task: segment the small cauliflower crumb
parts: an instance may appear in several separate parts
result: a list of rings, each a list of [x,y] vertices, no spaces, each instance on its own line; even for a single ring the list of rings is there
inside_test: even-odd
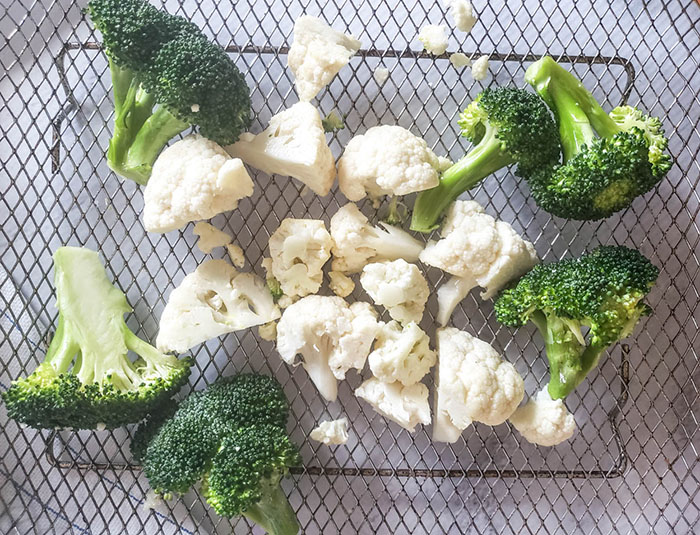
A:
[[[471,70],[472,78],[475,80],[484,80],[488,72],[489,66],[489,59],[488,55],[481,55],[472,65]]]
[[[200,111],[200,107],[199,104],[192,104],[191,107],[191,111],[194,113],[196,113]]]
[[[309,436],[311,439],[322,443],[326,445],[336,445],[345,444],[348,440],[349,437],[347,428],[348,422],[347,418],[339,418],[341,419],[330,421],[322,421],[319,426],[312,430]]]
[[[425,50],[434,55],[439,55],[444,54],[448,46],[448,38],[445,25],[431,25],[433,24],[422,27],[417,38],[422,43]]]
[[[376,82],[380,85],[384,84],[389,77],[389,70],[384,67],[379,67],[374,71],[373,76]]]
[[[194,225],[193,233],[200,238],[197,241],[197,246],[204,254],[210,254],[214,248],[222,247],[230,243],[232,238],[229,234],[214,227],[210,224],[206,222],[199,222]]]
[[[244,267],[245,263],[245,259],[243,251],[240,246],[230,243],[225,245],[226,246],[229,257],[234,266],[240,269]]]
[[[458,68],[462,68],[471,65],[471,60],[466,54],[459,52],[450,55],[449,60],[453,67]]]
[[[446,4],[449,8],[450,14],[454,20],[457,29],[466,33],[470,32],[477,20],[477,19],[473,12],[473,8],[469,0],[446,0]]]
[[[259,326],[258,329],[259,336],[263,339],[269,341],[276,341],[277,333],[277,325],[276,321],[272,321]]]
[[[106,424],[101,422],[100,422],[96,424],[96,430],[98,431],[102,431],[106,429]]]
[[[355,283],[350,277],[339,271],[331,271],[328,273],[330,281],[330,288],[334,293],[340,297],[346,297],[352,293],[355,287]]]

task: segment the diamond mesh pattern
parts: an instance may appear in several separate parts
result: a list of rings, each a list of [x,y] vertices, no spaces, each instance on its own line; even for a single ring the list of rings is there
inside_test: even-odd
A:
[[[678,2],[622,3],[558,2],[474,3],[481,20],[469,35],[452,34],[449,51],[491,54],[491,72],[485,83],[473,83],[468,73],[454,70],[447,60],[415,53],[417,30],[425,23],[445,23],[445,9],[439,3],[350,2],[165,2],[166,9],[188,16],[230,51],[253,89],[254,131],[259,131],[273,114],[297,101],[285,60],[294,19],[303,13],[321,15],[336,28],[347,28],[363,42],[363,49],[317,98],[322,115],[334,109],[346,117],[347,128],[334,135],[332,150],[337,157],[351,136],[379,123],[397,123],[423,135],[437,152],[458,159],[464,150],[453,116],[486,85],[520,84],[528,61],[546,52],[568,61],[607,108],[628,100],[663,118],[676,164],[657,191],[635,201],[631,208],[600,223],[559,221],[538,209],[512,174],[503,172],[476,190],[475,199],[534,241],[540,257],[550,261],[609,242],[636,246],[663,269],[650,301],[656,312],[627,344],[620,344],[570,399],[580,429],[572,440],[553,449],[528,445],[507,424],[494,429],[476,424],[455,446],[432,444],[425,429],[412,435],[380,417],[351,394],[363,379],[357,374],[340,384],[339,403],[325,404],[301,368],[290,369],[254,329],[212,341],[195,350],[197,366],[189,385],[197,390],[222,375],[250,369],[272,374],[283,384],[292,404],[295,441],[301,445],[305,468],[284,483],[305,533],[561,533],[693,532],[698,527],[698,345],[700,129],[699,8]],[[153,340],[168,291],[203,260],[190,229],[165,235],[145,234],[139,219],[143,203],[138,186],[115,177],[106,166],[103,153],[111,131],[110,83],[105,60],[79,7],[68,1],[0,3],[0,29],[7,38],[0,46],[0,226],[0,387],[31,371],[41,359],[56,318],[52,288],[51,252],[63,243],[97,248],[134,309],[127,323],[141,336]],[[148,483],[130,461],[128,428],[111,432],[39,433],[10,422],[0,407],[0,533],[230,533],[250,533],[246,520],[219,520],[194,492],[149,514],[141,507]],[[320,200],[287,178],[257,174],[255,194],[231,213],[215,217],[213,224],[233,234],[257,273],[270,235],[285,216],[329,219],[343,201],[338,192]],[[528,394],[546,380],[547,368],[532,330],[511,331],[496,323],[491,306],[471,294],[453,316],[453,323],[496,345],[525,377]],[[347,414],[353,424],[348,446],[332,449],[308,441],[305,436],[322,419]],[[372,71],[381,64],[392,72],[382,88],[372,79]],[[431,335],[436,303],[433,295],[423,325]],[[440,284],[441,273],[432,269],[426,273],[433,288]],[[368,202],[362,208],[370,218],[377,214]],[[353,297],[367,299],[359,288]]]

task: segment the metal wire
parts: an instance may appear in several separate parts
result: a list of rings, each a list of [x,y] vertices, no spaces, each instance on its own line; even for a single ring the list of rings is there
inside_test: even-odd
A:
[[[196,366],[189,388],[199,389],[221,376],[249,369],[275,375],[292,403],[293,439],[302,446],[304,465],[285,486],[305,533],[555,533],[580,529],[595,533],[648,531],[690,533],[698,523],[697,400],[699,386],[697,328],[700,261],[698,255],[700,108],[698,65],[700,10],[677,3],[644,6],[525,1],[520,5],[475,5],[481,21],[468,37],[454,32],[449,50],[491,55],[491,75],[485,84],[471,82],[468,72],[455,70],[444,55],[434,59],[412,45],[420,25],[447,21],[441,5],[398,3],[237,3],[205,1],[180,4],[166,2],[167,9],[190,17],[230,52],[251,86],[258,132],[271,115],[297,101],[286,60],[293,20],[303,12],[321,15],[336,28],[349,29],[363,41],[363,49],[317,99],[322,115],[334,109],[346,116],[347,128],[333,135],[332,149],[337,157],[350,137],[376,124],[400,124],[425,137],[438,153],[457,158],[465,151],[456,129],[454,115],[486,85],[520,84],[528,62],[548,52],[572,67],[607,108],[628,100],[663,118],[676,164],[663,184],[623,213],[597,223],[565,222],[540,211],[510,172],[485,181],[474,196],[492,214],[511,223],[533,242],[545,261],[578,254],[600,243],[623,243],[638,248],[663,269],[657,289],[650,297],[656,312],[633,337],[613,349],[595,373],[567,400],[580,428],[572,440],[555,448],[532,447],[508,426],[474,426],[454,445],[433,444],[426,429],[412,435],[377,415],[351,395],[363,378],[356,374],[340,385],[339,404],[325,404],[301,368],[291,370],[253,328],[195,348]],[[63,244],[83,244],[100,250],[110,272],[135,308],[127,323],[144,339],[154,340],[158,319],[171,288],[203,261],[189,229],[160,236],[145,233],[140,222],[141,189],[111,173],[103,160],[112,125],[109,74],[97,39],[75,5],[58,1],[51,4],[10,5],[0,22],[15,27],[0,50],[5,75],[0,75],[0,194],[0,294],[4,311],[1,319],[0,387],[31,371],[41,359],[55,321],[52,291],[51,251]],[[0,506],[1,533],[157,533],[250,532],[247,521],[217,519],[194,492],[150,515],[138,507],[148,486],[128,453],[130,428],[106,432],[34,432],[9,421],[0,408]],[[213,219],[245,250],[248,268],[259,273],[269,236],[285,216],[328,219],[344,201],[337,190],[324,199],[305,193],[292,179],[255,174],[256,192],[235,211]],[[525,375],[528,394],[547,380],[540,340],[527,328],[516,333],[497,324],[490,304],[471,294],[455,313],[452,323],[495,345]],[[309,442],[306,435],[321,419],[348,415],[353,430],[348,446],[332,449]],[[422,326],[433,336],[436,302],[432,296]],[[389,67],[391,78],[380,88],[371,77],[378,65]],[[442,282],[438,270],[426,270],[432,289]],[[378,215],[368,202],[361,207],[370,218]],[[368,300],[358,287],[352,298]]]

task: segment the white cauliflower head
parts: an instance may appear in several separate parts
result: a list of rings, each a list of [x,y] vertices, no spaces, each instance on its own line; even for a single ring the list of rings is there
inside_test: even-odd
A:
[[[385,125],[372,127],[364,134],[353,137],[348,143],[338,163],[338,180],[341,191],[351,201],[357,201],[368,195],[375,198],[384,195],[404,195],[432,188],[438,185],[441,162],[423,139],[414,135],[408,130],[399,126]]]
[[[469,0],[446,0],[446,4],[449,8],[449,12],[453,19],[454,19],[456,28],[461,31],[466,33],[470,32],[477,20],[473,12],[473,8]]]
[[[168,147],[160,154],[154,163],[151,176],[144,190],[144,203],[143,220],[146,231],[162,233],[181,228],[189,222],[212,218],[219,213],[235,209],[240,199],[252,195],[254,188],[253,182],[240,159],[230,157],[224,149],[214,142],[198,135],[190,135]]]
[[[354,203],[348,203],[339,209],[332,217],[330,223],[330,232],[334,242],[332,251],[333,255],[332,270],[347,273],[357,273],[369,262],[373,261],[403,259],[410,262],[417,260],[423,248],[423,244],[408,233],[396,227],[382,223],[383,230],[372,226],[366,217],[362,214]]]
[[[439,55],[444,54],[448,46],[448,38],[445,25],[434,25],[430,24],[421,28],[419,32],[418,39],[422,44],[424,49],[428,52],[434,55]]]
[[[326,445],[336,445],[345,444],[348,440],[348,422],[347,418],[340,418],[340,419],[329,421],[323,421],[316,428],[312,430],[309,436],[311,439],[322,443]]]
[[[511,416],[509,420],[512,424],[525,439],[532,443],[544,446],[554,446],[572,437],[576,429],[576,424],[573,416],[569,412],[561,399],[553,400],[546,387],[540,391],[523,406],[518,408]]]
[[[356,396],[368,402],[376,412],[400,425],[413,433],[417,424],[429,425],[431,420],[428,399],[428,388],[422,383],[416,383],[405,387],[399,382],[385,383],[376,378],[372,378],[362,383],[355,391]]]
[[[323,196],[328,194],[336,176],[335,161],[327,142],[320,115],[317,109],[307,102],[299,102],[272,117],[267,128],[258,135],[247,133],[242,134],[237,142],[226,147],[228,153],[242,160],[249,165],[268,174],[275,174],[292,177],[302,182],[317,194]]]
[[[337,379],[344,379],[347,371],[351,368],[362,370],[378,328],[375,312],[368,303],[357,302],[350,306],[341,297],[311,295],[303,298],[286,308],[277,326],[277,348],[283,360],[289,364],[296,365],[296,356],[301,355],[303,359],[302,364],[323,397],[329,401],[334,401],[337,396]]]
[[[326,23],[318,18],[305,15],[296,19],[293,32],[293,41],[288,54],[288,65],[295,77],[295,85],[300,101],[309,101],[317,95],[349,61],[352,56],[360,49],[361,43],[353,37],[333,29]]]
[[[316,293],[322,284],[323,273],[322,268],[331,255],[332,240],[323,221],[319,220],[285,218],[269,240],[272,274],[279,283],[284,294],[292,297],[297,296],[305,296],[312,293]]]
[[[409,263],[402,259],[373,263],[368,264],[364,267],[360,280],[363,287],[375,303],[385,307],[392,318],[402,323],[412,322],[419,323],[422,318],[426,302],[429,296],[429,290],[427,282],[416,265]]]
[[[411,385],[421,380],[429,371],[436,361],[436,354],[429,346],[429,336],[415,323],[409,323],[403,327],[395,320],[381,326],[378,332],[374,347],[368,358],[370,369],[375,377],[384,382],[391,382],[398,381],[404,385]]]
[[[436,380],[436,413],[433,431],[433,441],[453,442],[458,439],[462,431],[475,421],[490,425],[498,425],[507,420],[514,412],[524,396],[523,380],[513,365],[503,359],[489,344],[455,328],[442,328],[437,331],[438,369]]]
[[[474,61],[471,67],[471,72],[473,80],[484,80],[488,74],[489,66],[489,55],[482,55]]]
[[[252,273],[240,273],[224,260],[217,259],[204,262],[192,273],[188,274],[179,285],[171,293],[160,320],[159,331],[156,342],[158,349],[165,352],[171,351],[181,353],[197,345],[215,337],[272,321],[280,317],[280,310],[274,303],[271,295],[264,281]]]

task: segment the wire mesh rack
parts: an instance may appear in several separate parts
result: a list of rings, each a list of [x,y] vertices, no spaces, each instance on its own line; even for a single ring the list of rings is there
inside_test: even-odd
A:
[[[698,346],[700,134],[699,7],[679,2],[473,2],[481,20],[470,34],[451,33],[449,50],[491,56],[490,76],[482,83],[450,65],[446,55],[437,58],[417,52],[416,33],[426,23],[449,24],[444,5],[431,2],[164,2],[167,10],[189,17],[230,52],[252,88],[255,132],[263,129],[271,115],[297,101],[285,62],[294,19],[303,13],[323,16],[333,27],[350,31],[364,43],[361,51],[316,99],[322,114],[335,110],[346,117],[346,128],[334,134],[331,146],[336,158],[351,136],[377,124],[399,124],[424,137],[436,152],[458,158],[464,151],[453,117],[485,86],[521,85],[528,62],[549,52],[574,70],[607,108],[628,101],[662,118],[676,165],[656,191],[634,202],[629,209],[600,223],[563,222],[539,210],[510,172],[485,181],[472,195],[493,215],[507,221],[534,243],[540,257],[547,261],[578,254],[605,242],[637,247],[663,269],[656,289],[649,298],[655,312],[632,338],[612,349],[597,371],[568,399],[579,428],[573,439],[552,449],[529,445],[506,424],[495,428],[475,424],[455,445],[433,444],[427,429],[412,434],[385,420],[351,394],[363,379],[358,374],[341,383],[338,403],[326,404],[301,368],[290,369],[255,329],[226,336],[195,349],[196,366],[187,389],[199,389],[221,376],[251,369],[276,376],[292,403],[293,439],[300,445],[305,465],[283,484],[305,533],[690,533],[698,529],[698,389],[700,385]],[[142,337],[152,341],[169,291],[205,258],[195,247],[191,228],[162,235],[147,234],[141,225],[142,191],[109,171],[103,154],[112,128],[110,85],[106,61],[79,5],[66,1],[1,2],[0,27],[6,38],[0,49],[4,73],[0,75],[0,307],[0,389],[31,371],[41,359],[55,324],[51,254],[60,244],[84,245],[100,250],[109,272],[135,308],[127,323]],[[0,416],[0,533],[251,533],[248,522],[216,518],[195,492],[146,512],[142,506],[148,485],[128,453],[131,428],[97,432],[36,432],[9,421],[2,406]],[[328,219],[344,201],[336,190],[323,199],[305,192],[290,178],[255,174],[256,192],[235,211],[215,217],[212,223],[232,234],[245,252],[248,269],[259,273],[269,236],[285,216]],[[530,394],[546,381],[547,367],[532,329],[511,330],[496,323],[491,305],[472,294],[458,308],[451,321],[497,347],[520,370]],[[306,435],[322,419],[343,416],[351,420],[352,434],[346,447],[330,448],[310,442]],[[436,301],[432,295],[422,326],[433,336]],[[380,86],[371,75],[379,65],[390,69],[389,81]],[[443,275],[431,269],[425,271],[432,289],[440,285]],[[365,202],[363,212],[376,220],[377,210]],[[368,299],[358,288],[350,299]]]

